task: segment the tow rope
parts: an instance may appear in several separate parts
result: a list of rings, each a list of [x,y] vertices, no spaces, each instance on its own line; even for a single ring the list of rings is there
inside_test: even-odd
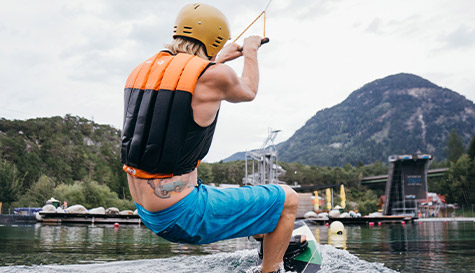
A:
[[[269,0],[265,8],[249,25],[234,39],[232,43],[234,43],[252,26],[262,15],[263,17],[263,38],[261,41],[261,45],[269,42],[270,41],[268,37],[266,37],[266,13],[269,6],[272,1],[273,0]],[[237,49],[240,51],[242,51],[242,46]]]

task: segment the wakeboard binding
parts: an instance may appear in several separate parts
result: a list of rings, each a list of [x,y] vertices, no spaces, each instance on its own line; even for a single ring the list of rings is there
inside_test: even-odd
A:
[[[307,249],[308,243],[306,240],[302,242],[301,239],[301,235],[294,235],[296,236],[292,236],[287,249],[284,255],[284,259],[283,259],[285,271],[292,271],[293,269],[292,263],[295,257],[302,253]],[[259,261],[261,262],[263,258],[263,238],[256,238],[256,240],[260,242],[259,252],[258,250]]]

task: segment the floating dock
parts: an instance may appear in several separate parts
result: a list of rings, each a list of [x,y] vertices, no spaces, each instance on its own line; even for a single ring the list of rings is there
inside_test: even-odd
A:
[[[36,222],[36,220],[35,215],[25,215],[7,214],[0,214],[0,225],[9,224],[31,224]]]
[[[314,224],[319,224],[323,225],[327,223],[330,223],[334,221],[339,221],[345,225],[366,225],[371,222],[376,223],[380,222],[383,223],[399,223],[404,222],[408,223],[413,222],[416,218],[409,216],[383,216],[381,217],[370,217],[348,218],[308,218],[304,220],[308,222]]]
[[[414,220],[417,222],[475,222],[475,217],[443,217],[439,218],[435,217],[431,217],[429,218],[421,218]]]
[[[125,215],[101,214],[67,213],[45,212],[39,212],[41,219],[37,220],[44,223],[74,223],[105,224],[116,224],[114,223],[123,224],[134,224],[138,225],[141,224],[141,218],[137,215]]]

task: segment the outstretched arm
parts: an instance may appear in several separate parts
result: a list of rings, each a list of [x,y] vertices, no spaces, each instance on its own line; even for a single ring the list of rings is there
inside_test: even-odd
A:
[[[239,46],[236,44],[230,44],[223,49],[220,55],[216,60],[217,64],[208,68],[198,80],[194,93],[192,101],[192,105],[195,122],[201,126],[208,126],[215,120],[216,114],[220,107],[221,101],[237,102],[252,101],[257,94],[259,77],[257,58],[257,50],[260,45],[261,39],[259,36],[253,36],[245,39],[242,51],[238,50]],[[241,77],[239,77],[232,68],[222,63],[241,57],[239,56],[244,56],[244,65]]]
[[[220,95],[218,100],[224,100],[232,102],[252,101],[256,96],[258,88],[259,76],[257,56],[257,50],[261,44],[261,36],[252,36],[245,39],[243,44],[242,51],[239,51],[239,46],[236,44],[230,44],[223,49],[216,61],[217,65],[211,68],[205,73],[203,75],[201,80],[209,87],[217,91]],[[227,66],[222,64],[228,61],[236,59],[241,56],[244,56],[244,65],[241,77],[238,77],[234,70]]]

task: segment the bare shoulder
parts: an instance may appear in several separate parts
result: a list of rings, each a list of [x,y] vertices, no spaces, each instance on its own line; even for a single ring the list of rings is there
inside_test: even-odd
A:
[[[204,87],[213,93],[221,100],[225,100],[231,102],[238,102],[249,101],[253,99],[255,95],[255,93],[250,92],[248,86],[244,84],[242,80],[235,72],[232,68],[224,64],[215,64],[207,69],[203,74],[198,81],[196,89],[200,89]]]
[[[231,86],[235,84],[239,81],[238,77],[234,70],[228,66],[223,64],[216,64],[209,67],[203,74],[199,79],[199,83],[201,83],[218,88],[225,88]]]

